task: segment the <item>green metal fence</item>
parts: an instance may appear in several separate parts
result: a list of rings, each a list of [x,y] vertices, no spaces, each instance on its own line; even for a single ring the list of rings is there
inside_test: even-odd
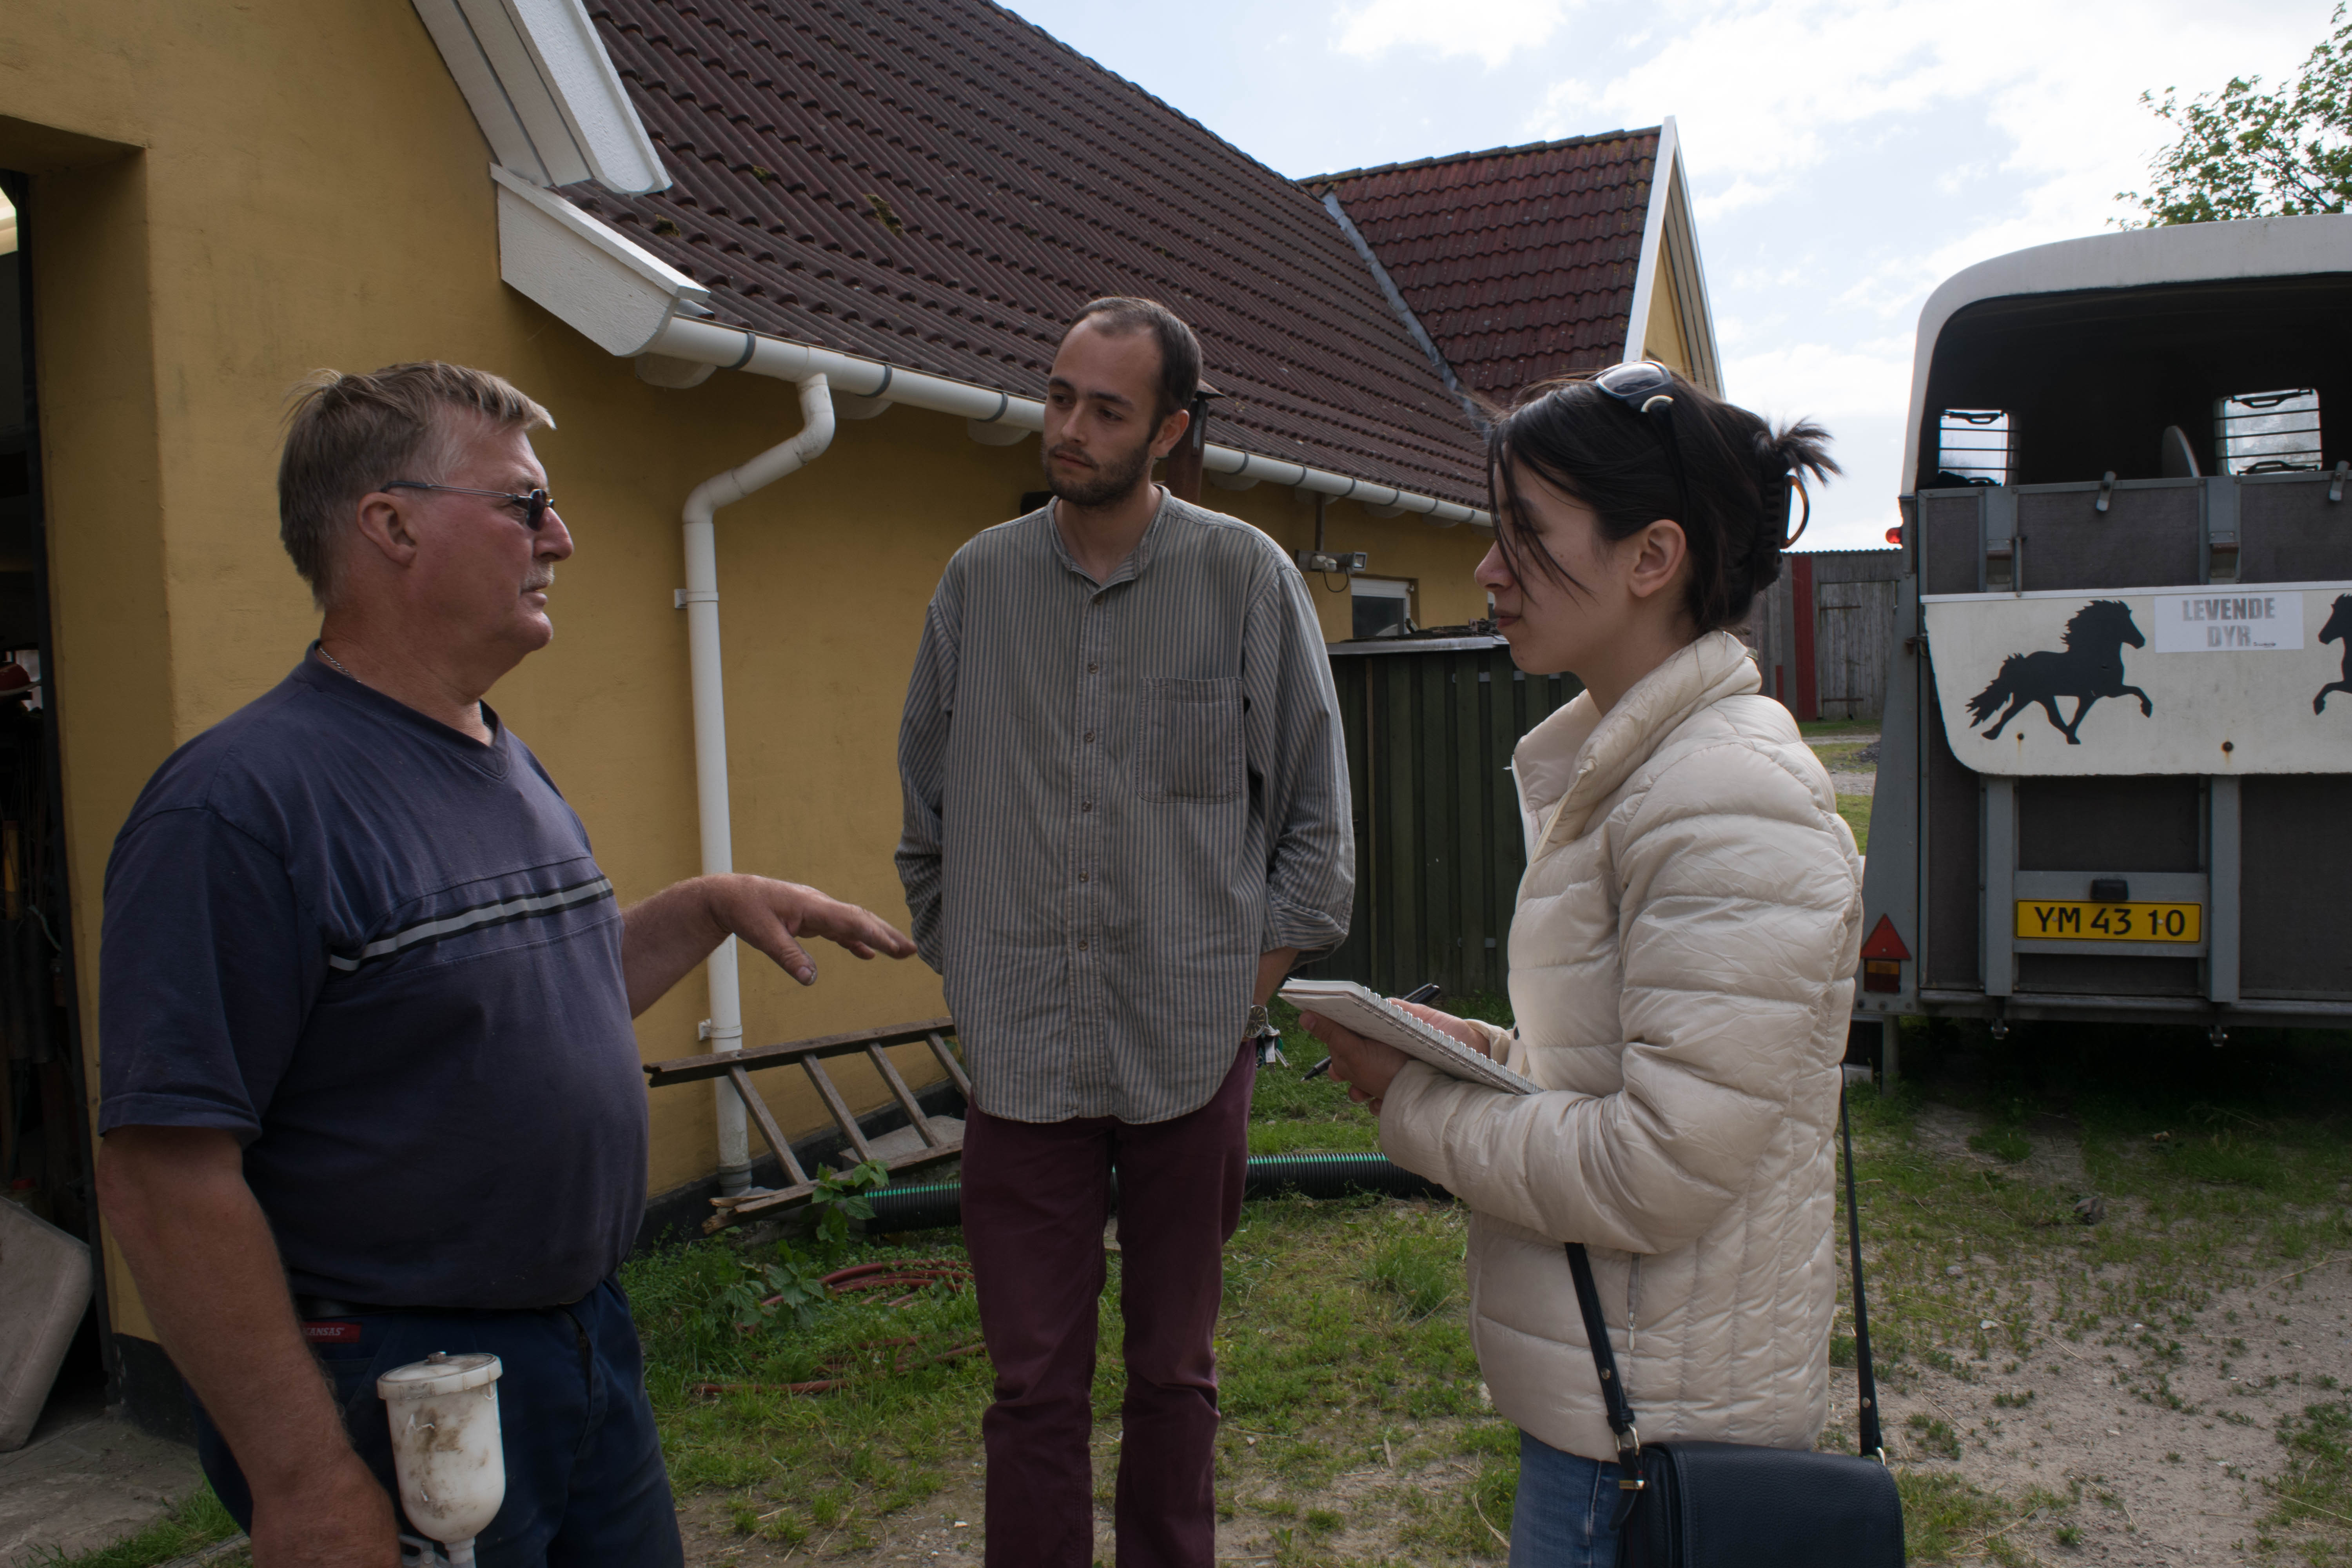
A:
[[[1509,761],[1517,740],[1581,689],[1573,677],[1527,677],[1516,668],[1503,642],[1484,637],[1336,645],[1329,650],[1346,738],[1353,798],[1358,879],[1349,941],[1300,973],[1356,980],[1389,994],[1434,980],[1451,994],[1503,991],[1507,975],[1506,937],[1526,855]]]

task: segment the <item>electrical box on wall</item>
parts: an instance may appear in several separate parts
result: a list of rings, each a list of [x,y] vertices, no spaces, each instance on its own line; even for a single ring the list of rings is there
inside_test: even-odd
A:
[[[1297,552],[1297,559],[1302,572],[1311,574],[1353,574],[1366,571],[1369,566],[1369,555],[1363,552],[1335,553],[1311,550]]]

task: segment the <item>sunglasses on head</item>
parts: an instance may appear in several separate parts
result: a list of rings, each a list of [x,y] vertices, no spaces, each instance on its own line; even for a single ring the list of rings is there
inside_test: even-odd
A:
[[[1594,374],[1588,383],[1631,411],[1650,419],[1666,453],[1681,503],[1683,525],[1689,527],[1690,503],[1685,468],[1671,414],[1675,400],[1673,374],[1664,365],[1653,361],[1624,362]]]
[[[1675,404],[1673,374],[1664,366],[1654,361],[1624,362],[1593,374],[1588,383],[1629,409],[1651,419],[1669,458],[1685,520],[1689,517],[1690,503],[1685,468],[1670,412]],[[1798,484],[1783,480],[1780,531],[1786,535],[1779,548],[1785,550],[1801,535],[1810,518],[1810,498]],[[1793,534],[1787,533],[1786,514],[1790,507],[1789,490],[1804,496],[1805,515]]]
[[[545,517],[553,505],[551,495],[545,489],[535,489],[526,493],[515,493],[396,479],[379,487],[384,490],[404,489],[480,496],[499,500],[523,509],[520,520],[530,531],[537,532],[542,528]]]

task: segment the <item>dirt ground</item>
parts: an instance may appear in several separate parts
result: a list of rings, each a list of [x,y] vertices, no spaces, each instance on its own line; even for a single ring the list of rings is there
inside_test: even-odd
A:
[[[2311,1384],[2283,1382],[2290,1372],[2352,1376],[2352,1258],[2339,1253],[2276,1275],[2251,1289],[2220,1290],[2189,1330],[2168,1324],[2157,1331],[2185,1352],[2161,1365],[2169,1391],[2189,1411],[2144,1398],[2159,1367],[2146,1349],[2118,1351],[2044,1333],[2028,1364],[2013,1373],[1970,1382],[1912,1363],[1896,1369],[1882,1389],[1892,1459],[1919,1468],[1950,1468],[1988,1490],[2014,1499],[2035,1488],[2065,1494],[2080,1482],[2083,1502],[2067,1515],[2082,1532],[2073,1549],[2053,1548],[2050,1520],[2021,1519],[2009,1532],[2021,1548],[2049,1560],[2133,1564],[2236,1562],[2253,1558],[2257,1521],[2274,1507],[2260,1484],[2284,1467],[2276,1426],[2317,1396]],[[2004,1167],[1967,1146],[1979,1124],[1962,1111],[1927,1105],[1916,1128],[1922,1147],[1954,1164],[2000,1170],[2063,1191],[2088,1191],[2076,1135],[2063,1118],[2042,1117],[2026,1128],[2036,1151],[2022,1165]],[[1948,1421],[1961,1437],[1961,1458],[1949,1461],[1923,1451],[1907,1423],[1916,1412]],[[1855,1395],[1853,1372],[1833,1371],[1832,1411],[1851,1423]],[[2004,1408],[1994,1402],[2030,1391],[2030,1402]]]

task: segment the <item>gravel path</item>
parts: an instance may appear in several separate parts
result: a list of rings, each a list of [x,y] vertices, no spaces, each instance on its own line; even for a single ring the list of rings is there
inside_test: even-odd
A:
[[[1861,745],[1867,748],[1856,761],[1867,760],[1872,765],[1866,770],[1832,768],[1831,773],[1833,788],[1838,795],[1869,796],[1874,795],[1876,748],[1881,738],[1878,731],[1865,731],[1811,738],[1807,742],[1818,751]]]

